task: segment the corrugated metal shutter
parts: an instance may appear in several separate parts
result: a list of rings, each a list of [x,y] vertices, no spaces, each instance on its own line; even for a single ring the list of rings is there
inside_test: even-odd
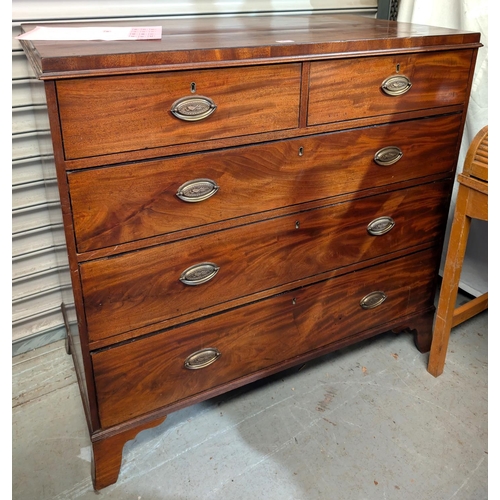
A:
[[[65,250],[62,224],[58,222],[59,206],[56,198],[49,197],[51,183],[55,185],[55,176],[45,178],[43,165],[53,163],[43,84],[35,79],[18,44],[13,38],[12,54],[12,280],[12,316],[13,354],[20,353],[45,343],[62,338],[64,333],[62,317],[60,310],[64,285],[70,282],[62,276],[68,270],[64,263]],[[13,22],[13,37],[18,34],[20,29]]]
[[[13,0],[12,5],[12,166],[12,250],[13,356],[64,337],[64,324],[60,306],[63,300],[72,316],[71,290],[57,190],[43,83],[35,79],[19,44],[14,38],[20,33],[20,23],[43,21],[77,21],[95,19],[139,19],[160,17],[246,13],[254,15],[265,12],[290,13],[301,11],[345,11],[368,15],[376,15],[378,0],[273,0],[272,5],[266,0],[241,1],[223,0],[217,2],[202,0],[191,2],[177,1],[167,2],[119,0],[46,0]]]

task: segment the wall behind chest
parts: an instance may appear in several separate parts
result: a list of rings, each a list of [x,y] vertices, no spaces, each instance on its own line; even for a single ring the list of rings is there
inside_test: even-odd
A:
[[[456,172],[461,172],[468,148],[475,135],[488,123],[488,0],[442,0],[438,2],[430,2],[426,0],[400,0],[397,21],[438,26],[480,32],[483,47],[479,49],[462,143]],[[459,287],[474,296],[478,296],[488,291],[488,222],[473,218]],[[454,210],[458,184],[455,184],[451,207],[449,214],[447,232],[441,265],[441,271],[443,269]]]
[[[60,304],[65,302],[70,318],[74,315],[58,195],[43,83],[35,79],[16,37],[20,32],[21,23],[118,19],[143,19],[176,16],[222,15],[248,13],[253,16],[262,13],[290,14],[294,12],[348,12],[371,16],[377,13],[377,0],[224,0],[218,2],[203,0],[162,2],[125,0],[75,0],[71,2],[64,0],[13,0],[12,5],[12,257],[12,328],[13,356],[63,338],[65,333]]]

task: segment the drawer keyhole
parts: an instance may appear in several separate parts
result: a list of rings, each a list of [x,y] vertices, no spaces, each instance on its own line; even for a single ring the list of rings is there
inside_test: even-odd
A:
[[[191,93],[195,93],[196,91],[196,83],[194,82],[192,82],[190,88],[191,86]]]

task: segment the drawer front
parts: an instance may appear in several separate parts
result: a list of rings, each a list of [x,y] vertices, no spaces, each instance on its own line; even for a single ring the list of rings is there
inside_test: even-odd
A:
[[[411,179],[453,170],[457,153],[456,146],[460,125],[461,115],[446,116],[271,143],[130,165],[73,172],[68,175],[78,250],[82,252],[142,239],[188,228],[194,228],[291,205]],[[402,155],[400,159],[387,165],[375,163],[376,153],[386,148],[399,149]]]
[[[268,66],[120,76],[57,81],[57,90],[64,149],[66,159],[74,159],[174,145],[298,127],[301,68],[300,63]]]
[[[105,428],[264,369],[371,328],[430,307],[434,296],[434,278],[439,256],[434,250],[419,253],[368,269],[306,287],[130,343],[96,353],[92,356],[101,425]],[[361,308],[361,301],[374,292],[384,292],[386,299],[379,305],[370,309]],[[189,369],[184,366],[187,360],[190,367],[200,369]]]
[[[208,313],[212,306],[364,260],[439,238],[445,224],[450,190],[450,180],[414,187],[274,219],[154,247],[111,258],[81,264],[81,273],[89,338],[96,340],[202,310]],[[180,281],[186,270],[187,282]]]
[[[329,61],[320,61],[311,63],[308,125],[315,125],[360,118],[382,115],[387,115],[421,109],[461,104],[465,102],[472,54],[472,50],[461,50],[442,53],[408,54]],[[395,92],[394,96],[385,92]]]

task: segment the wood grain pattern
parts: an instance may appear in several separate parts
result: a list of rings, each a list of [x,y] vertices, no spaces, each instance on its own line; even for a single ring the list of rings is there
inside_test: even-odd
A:
[[[91,470],[93,485],[97,491],[112,484],[117,481],[121,466],[123,448],[126,442],[135,438],[140,431],[160,425],[166,418],[161,416],[161,418],[145,422],[121,433],[100,439],[93,440],[92,445],[92,457]]]
[[[133,417],[182,399],[186,397],[265,368],[362,331],[390,318],[406,315],[429,306],[433,302],[428,291],[435,278],[435,250],[416,254],[365,270],[297,290],[254,304],[121,346],[93,354],[93,362],[102,426],[108,427]],[[206,347],[216,347],[222,356],[208,368],[197,370],[184,369],[184,360],[193,352]],[[362,297],[375,290],[383,290],[387,295],[386,301],[376,309],[362,310],[359,304]]]
[[[163,25],[163,40],[148,42],[21,42],[33,69],[45,84],[79,332],[71,343],[94,450],[93,483],[97,490],[118,480],[123,444],[140,430],[156,425],[170,412],[390,329],[413,329],[418,350],[430,348],[436,279],[452,186],[480,38],[480,34],[400,23],[350,15],[305,14],[153,20]],[[186,123],[171,115],[172,103],[182,97],[201,96],[213,99],[218,108],[204,120]],[[210,177],[220,187],[216,195],[200,203],[186,203],[175,198],[176,189],[188,180]],[[202,262],[212,262],[221,267],[213,279],[199,286],[186,286],[178,280],[184,269]],[[212,365],[200,370],[186,370],[183,362],[190,354],[211,346],[223,353]],[[389,76],[405,74],[413,84],[406,94],[391,98],[382,93],[381,82]],[[404,155],[395,165],[375,166],[374,153],[384,147],[400,147]],[[394,219],[396,225],[383,236],[370,236],[366,226],[382,215]],[[361,309],[360,299],[381,289],[388,297],[376,309]],[[151,19],[133,23],[151,25]]]
[[[393,192],[342,204],[240,227],[120,256],[86,263],[81,266],[82,284],[86,301],[86,316],[89,336],[93,341],[201,309],[209,313],[210,306],[223,303],[237,297],[249,296],[257,291],[292,282],[333,269],[405,248],[410,248],[418,242],[432,241],[440,235],[445,221],[450,181],[445,181]],[[191,266],[203,262],[212,262],[221,268],[213,280],[198,286],[186,286],[178,280],[182,272]],[[382,236],[370,236],[366,226],[373,220],[382,216],[391,216],[397,224],[390,232]]]
[[[160,161],[93,170],[72,172],[68,176],[78,250],[83,252],[189,228],[200,228],[210,225],[205,231],[217,229],[216,222],[233,219],[233,225],[240,224],[238,218],[249,214],[261,213],[283,207],[394,183],[404,180],[453,170],[457,153],[456,146],[461,119],[460,114],[367,128],[207,153],[203,155],[188,155]],[[199,178],[210,178],[220,186],[219,192],[208,200],[197,203],[186,203],[177,198],[176,193],[180,185],[189,180]],[[381,167],[373,161],[374,154],[385,146],[399,146],[404,156],[394,165]]]
[[[22,42],[40,78],[63,78],[115,73],[155,71],[172,68],[182,68],[266,63],[300,58],[304,60],[362,55],[366,53],[411,52],[440,48],[448,50],[455,45],[479,46],[479,34],[430,26],[404,24],[354,15],[320,14],[299,14],[287,16],[211,16],[207,18],[183,18],[181,22],[177,19],[134,20],[134,25],[162,25],[164,35],[161,41],[134,43],[120,41],[103,44],[92,42]],[[111,24],[130,26],[130,20]],[[36,25],[25,25],[21,28],[27,32]],[[104,24],[97,22],[83,24],[97,26]],[[79,22],[70,26],[80,26]]]
[[[301,69],[300,63],[282,65],[232,69],[221,69],[115,77],[92,78],[57,82],[57,86],[65,159],[81,158],[119,152],[147,149],[168,145],[189,143],[298,127]],[[216,112],[201,121],[189,122],[181,121],[171,113],[172,104],[182,97],[193,97],[200,95],[211,98],[217,106]],[[192,83],[196,84],[196,92],[192,94]]]
[[[467,90],[467,84],[473,52],[468,50],[446,52],[446,54],[434,53],[402,55],[353,60],[325,61],[311,63],[308,125],[313,125],[383,114],[394,114],[416,109],[429,108],[456,104],[464,101]],[[399,96],[388,96],[381,91],[381,84],[386,78],[397,74],[405,75],[412,81],[412,87],[408,92]],[[369,67],[369,71],[364,70]]]
[[[457,309],[456,302],[472,219],[488,221],[488,124],[477,133],[469,146],[463,167],[463,171],[457,176],[458,184],[458,189],[445,262],[439,300],[433,332],[432,345],[428,363],[428,372],[437,377],[443,373],[450,334],[453,327],[463,321],[488,308],[488,294],[484,293],[463,306]]]

